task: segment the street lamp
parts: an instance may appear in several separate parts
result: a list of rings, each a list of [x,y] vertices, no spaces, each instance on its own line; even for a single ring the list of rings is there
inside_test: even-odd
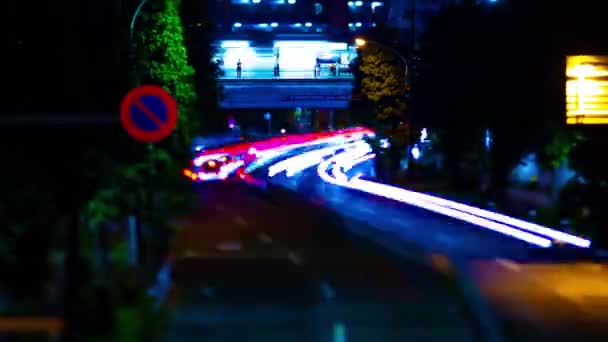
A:
[[[132,37],[134,29],[135,22],[142,8],[145,4],[148,1],[146,0],[141,0],[141,1],[137,7],[131,19],[130,26],[130,37]]]
[[[405,67],[405,72],[404,76],[406,81],[408,80],[409,68],[409,64],[406,58],[400,53],[395,49],[391,47],[375,41],[362,38],[356,38],[355,41],[355,45],[358,47],[362,47],[366,45],[368,43],[370,43],[379,47],[390,51],[401,59]]]

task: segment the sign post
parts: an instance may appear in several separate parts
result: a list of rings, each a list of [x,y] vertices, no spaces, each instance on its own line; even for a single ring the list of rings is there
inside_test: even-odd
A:
[[[177,103],[169,93],[161,87],[153,85],[144,85],[132,89],[123,99],[120,109],[120,120],[126,132],[136,140],[145,143],[153,143],[161,141],[171,134],[177,124],[178,116]],[[128,217],[128,231],[129,261],[133,266],[143,262],[144,254],[140,217],[141,211],[140,203],[145,199],[139,198],[134,213]],[[150,164],[149,171],[150,183],[155,172],[154,165],[153,144],[148,144],[148,155]],[[148,195],[152,196],[153,192],[147,191]],[[154,203],[149,199],[146,203]]]

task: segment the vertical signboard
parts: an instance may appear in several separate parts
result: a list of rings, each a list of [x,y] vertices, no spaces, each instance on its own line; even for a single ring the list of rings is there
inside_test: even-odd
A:
[[[566,106],[567,124],[608,124],[608,56],[568,56],[566,62]]]

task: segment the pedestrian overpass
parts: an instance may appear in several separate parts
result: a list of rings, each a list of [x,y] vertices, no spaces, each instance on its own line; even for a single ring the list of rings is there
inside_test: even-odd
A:
[[[223,87],[223,99],[220,104],[224,109],[255,108],[347,108],[351,99],[353,75],[351,70],[351,61],[356,55],[356,50],[343,42],[334,42],[318,40],[301,41],[289,40],[275,40],[272,45],[256,46],[256,42],[241,40],[225,40],[217,42],[218,50],[213,60],[220,67],[220,83]]]
[[[351,77],[316,78],[307,78],[223,78],[219,80],[223,88],[223,98],[219,105],[225,109],[277,108],[325,108],[329,109],[348,108],[352,96],[353,82]]]

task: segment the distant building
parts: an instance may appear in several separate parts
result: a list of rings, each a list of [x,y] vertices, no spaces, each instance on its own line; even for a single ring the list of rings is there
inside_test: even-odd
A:
[[[274,35],[278,34],[307,35],[322,35],[329,39],[345,38],[354,34],[360,34],[375,26],[379,22],[384,22],[386,18],[386,5],[384,1],[313,0],[210,0],[211,12],[216,14],[217,22],[217,30],[220,35],[238,34],[258,32],[264,32]]]

